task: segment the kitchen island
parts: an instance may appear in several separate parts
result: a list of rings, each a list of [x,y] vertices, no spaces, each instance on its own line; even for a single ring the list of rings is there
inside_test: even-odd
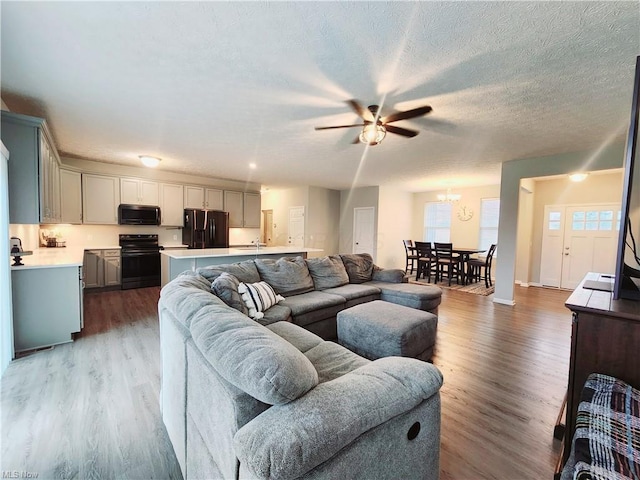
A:
[[[21,257],[24,265],[11,267],[12,296],[14,336],[15,353],[71,342],[75,333],[80,331],[83,325],[82,282],[83,248],[41,248],[34,251],[32,255]]]
[[[252,247],[197,249],[174,249],[161,251],[161,281],[162,287],[183,272],[206,266],[233,263],[256,258],[279,258],[287,256],[301,256],[306,259],[308,253],[323,251],[321,249],[301,247]]]

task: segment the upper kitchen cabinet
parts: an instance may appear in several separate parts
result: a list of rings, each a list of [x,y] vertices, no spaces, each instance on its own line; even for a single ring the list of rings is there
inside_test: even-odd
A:
[[[159,206],[159,185],[157,182],[139,179],[129,178],[120,178],[120,203],[125,204]]]
[[[82,174],[82,181],[83,211],[83,223],[88,224],[118,224],[117,210],[120,203],[120,179],[117,177],[89,174]]]
[[[196,186],[186,185],[184,188],[184,208],[189,209],[199,209],[222,210],[224,209],[223,196],[223,190]]]
[[[243,226],[246,228],[259,228],[261,221],[261,198],[260,194],[254,193],[244,193],[244,203],[243,207],[244,221]]]
[[[224,201],[225,211],[229,212],[229,226],[232,228],[260,228],[261,203],[260,194],[254,193],[246,193],[231,191],[224,191]]]
[[[184,189],[183,185],[160,183],[160,198],[161,226],[172,226],[183,227],[183,216],[184,210],[183,205]]]
[[[61,221],[60,161],[50,133],[44,119],[2,111],[1,134],[2,141],[10,152],[9,167],[9,223],[23,224],[56,223]]]
[[[81,176],[80,172],[64,169],[60,169],[61,210],[61,222],[67,224],[82,224],[82,197]]]

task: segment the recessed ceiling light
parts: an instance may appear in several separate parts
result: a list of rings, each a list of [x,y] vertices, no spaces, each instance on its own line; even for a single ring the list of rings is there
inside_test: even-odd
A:
[[[254,163],[250,163],[249,165],[250,169],[256,169],[257,167],[258,166]]]
[[[590,174],[586,173],[574,173],[569,175],[569,179],[574,182],[581,182],[585,180],[588,176]]]
[[[139,157],[141,161],[145,166],[153,168],[158,166],[161,160],[160,158],[154,157],[141,155]]]

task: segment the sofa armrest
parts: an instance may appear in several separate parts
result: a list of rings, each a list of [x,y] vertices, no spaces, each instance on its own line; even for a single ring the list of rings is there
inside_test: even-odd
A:
[[[374,361],[336,379],[319,385],[303,396],[287,404],[273,406],[242,427],[234,436],[234,447],[239,460],[256,478],[274,478],[283,479],[296,478],[326,461],[361,435],[391,419],[414,408],[425,400],[437,394],[442,384],[442,375],[434,365],[413,359],[397,357],[388,357]]]
[[[399,269],[382,269],[376,266],[373,271],[372,278],[373,281],[379,281],[391,283],[407,283],[406,271]]]

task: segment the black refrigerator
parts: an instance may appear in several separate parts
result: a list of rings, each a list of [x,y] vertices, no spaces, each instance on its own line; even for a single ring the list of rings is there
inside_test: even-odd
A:
[[[182,242],[190,248],[196,249],[211,248],[228,248],[229,244],[229,216],[228,212],[213,210],[184,209],[184,226],[182,232]]]

